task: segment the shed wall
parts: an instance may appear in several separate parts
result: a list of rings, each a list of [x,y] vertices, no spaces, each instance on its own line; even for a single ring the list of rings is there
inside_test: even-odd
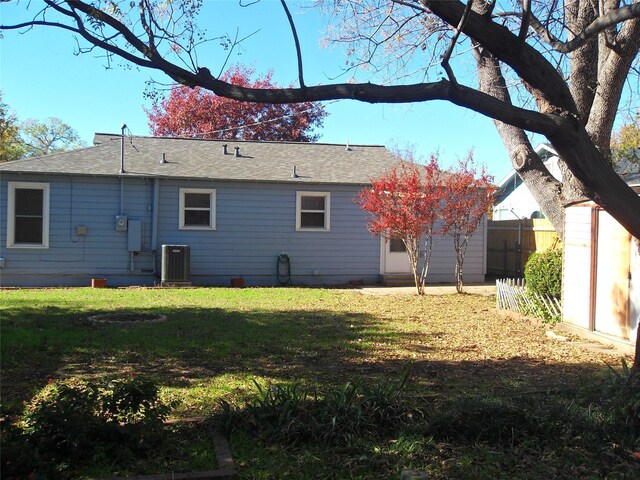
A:
[[[562,285],[563,291],[562,295],[563,301],[563,321],[586,329],[590,328],[591,302],[590,304],[592,268],[592,244],[591,223],[592,209],[587,206],[574,206],[565,209],[565,236],[563,257],[563,280]]]
[[[638,277],[640,277],[640,259],[637,250],[637,246],[626,230],[606,212],[598,207],[592,201],[565,208],[565,233],[563,267],[563,322],[627,344],[635,344],[639,313]]]
[[[595,298],[595,329],[599,332],[628,340],[630,331],[629,324],[630,313],[629,309],[630,289],[629,278],[631,259],[631,238],[628,232],[609,214],[602,210],[598,210],[597,232]]]

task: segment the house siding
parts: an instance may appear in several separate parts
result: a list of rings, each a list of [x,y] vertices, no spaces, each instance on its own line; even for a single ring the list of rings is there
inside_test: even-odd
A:
[[[433,248],[426,280],[426,284],[455,283],[455,274],[456,254],[451,236],[436,234],[433,239]],[[486,221],[484,217],[469,240],[464,259],[463,270],[463,279],[465,283],[481,283],[485,281],[486,267],[485,259],[486,245]],[[410,264],[405,252],[399,254],[404,256],[402,261],[398,261],[398,253],[390,254],[392,258],[387,258],[388,245],[383,241],[381,248],[383,259],[382,269],[388,282],[397,283],[398,279],[393,277],[407,277],[410,273]],[[421,252],[424,248],[426,237],[422,237],[420,246]],[[436,222],[434,231],[441,230],[441,222]]]
[[[216,190],[217,207],[215,231],[178,230],[178,211],[176,207],[180,188],[185,188],[184,182],[169,180],[161,182],[159,237],[163,244],[189,245],[191,249],[191,276],[194,283],[206,285],[228,284],[230,278],[242,276],[249,285],[277,285],[276,262],[279,253],[286,253],[290,259],[293,284],[338,284],[356,280],[377,283],[379,276],[379,242],[367,230],[365,216],[353,200],[359,191],[359,187],[297,184],[232,183],[197,181],[189,182],[189,188],[210,188]],[[330,231],[295,231],[296,207],[296,191],[331,192]]]
[[[232,277],[244,277],[247,285],[277,285],[276,261],[279,253],[287,253],[291,260],[292,283],[297,284],[329,285],[346,283],[353,280],[371,283],[378,281],[380,260],[379,241],[367,231],[365,216],[353,201],[360,188],[356,186],[172,180],[160,180],[156,256],[152,253],[153,179],[127,178],[123,181],[122,210],[120,206],[120,179],[103,177],[21,175],[3,174],[0,190],[0,253],[5,265],[0,271],[0,286],[60,286],[89,285],[93,276],[106,277],[108,285],[151,285],[159,281],[154,272],[160,272],[161,246],[165,244],[189,245],[191,249],[191,281],[197,285],[228,285]],[[6,248],[7,181],[37,181],[49,183],[51,190],[50,243],[48,249]],[[216,231],[178,230],[179,188],[203,188],[216,189]],[[298,190],[331,192],[330,232],[295,231],[295,197]],[[127,250],[129,233],[115,230],[115,216],[123,213],[131,220],[139,220],[142,226],[142,251],[132,256]],[[87,236],[78,236],[75,229],[82,224],[88,228]]]
[[[101,276],[113,277],[114,284],[133,284],[144,283],[153,268],[150,252],[142,252],[134,256],[134,267],[131,271],[131,258],[127,249],[128,233],[115,231],[115,216],[119,214],[120,180],[113,178],[100,178],[61,176],[45,176],[3,174],[0,190],[0,255],[4,260],[5,267],[0,270],[0,285],[23,286],[89,285],[92,277]],[[7,247],[7,181],[25,182],[33,180],[50,184],[49,248],[33,248]],[[126,179],[123,184],[123,196],[129,220],[140,220],[143,225],[143,251],[149,243],[148,232],[150,217],[147,200],[151,191],[145,179]],[[87,227],[87,236],[77,236],[76,229],[80,225]]]

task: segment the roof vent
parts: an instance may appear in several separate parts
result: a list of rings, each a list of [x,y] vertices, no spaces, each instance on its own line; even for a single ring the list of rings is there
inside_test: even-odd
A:
[[[293,169],[293,170],[290,176],[290,178],[294,179],[299,178],[299,176],[296,171],[296,167],[294,164]]]
[[[349,143],[348,139],[345,147],[345,151],[350,151],[352,150],[349,144]]]
[[[167,162],[166,157],[166,153],[163,152],[162,154],[162,158],[160,162],[162,164],[166,164]]]
[[[240,147],[234,147],[235,151],[235,157],[239,157],[241,156],[240,153]]]
[[[224,144],[222,145],[223,149],[223,154],[226,155],[228,154],[227,147],[229,146],[226,144]]]

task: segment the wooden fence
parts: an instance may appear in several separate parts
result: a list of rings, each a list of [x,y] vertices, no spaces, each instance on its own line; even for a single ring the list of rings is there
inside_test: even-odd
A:
[[[525,315],[531,316],[554,322],[560,321],[562,310],[561,302],[557,299],[538,294],[526,288],[524,279],[504,279],[496,281],[496,305],[498,309],[505,309],[515,311]]]
[[[550,222],[546,219],[524,219],[520,220],[487,221],[487,275],[499,275],[505,277],[522,277],[525,265],[531,253],[543,251],[556,246],[560,240]]]

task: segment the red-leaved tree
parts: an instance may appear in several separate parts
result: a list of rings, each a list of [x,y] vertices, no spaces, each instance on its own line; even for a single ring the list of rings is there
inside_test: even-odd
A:
[[[158,136],[174,136],[219,139],[236,139],[270,141],[296,141],[309,142],[317,140],[319,135],[312,133],[322,125],[323,119],[327,114],[323,106],[318,102],[306,102],[291,104],[265,104],[242,102],[215,95],[211,91],[197,87],[193,89],[182,85],[176,85],[171,88],[168,97],[154,100],[150,109],[146,111],[152,133]],[[253,69],[238,65],[230,68],[220,79],[238,86],[260,89],[279,88],[272,80],[272,71],[252,81]]]
[[[493,201],[492,197],[496,187],[492,184],[493,178],[487,173],[484,165],[478,168],[474,161],[473,153],[471,150],[465,159],[460,159],[454,169],[447,175],[443,177],[442,186],[446,193],[443,198],[440,214],[442,221],[442,232],[448,234],[453,238],[453,242],[456,253],[455,277],[457,293],[462,293],[463,285],[463,266],[466,250],[470,239],[483,217],[487,212]]]
[[[393,168],[380,178],[372,181],[371,187],[362,190],[357,201],[363,210],[367,211],[370,215],[368,227],[373,234],[387,239],[398,238],[405,244],[410,261],[418,294],[423,294],[431,256],[435,226],[441,201],[442,190],[439,186],[440,172],[438,166],[438,158],[433,154],[428,164],[422,165],[408,161],[401,162],[399,166]],[[423,256],[420,251],[421,240],[423,241],[424,249]]]

